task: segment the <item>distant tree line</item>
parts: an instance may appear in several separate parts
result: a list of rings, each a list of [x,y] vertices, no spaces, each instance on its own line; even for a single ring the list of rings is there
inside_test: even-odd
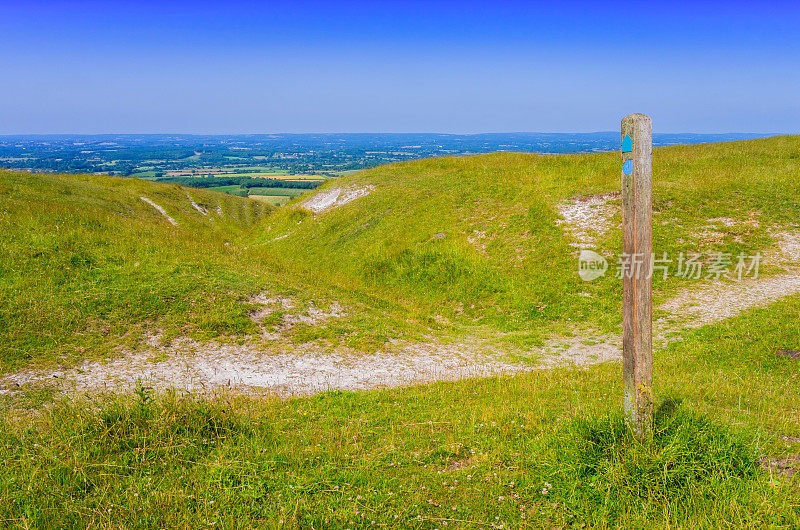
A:
[[[238,185],[243,189],[256,188],[279,188],[302,189],[313,189],[321,185],[323,181],[319,180],[312,180],[294,181],[290,180],[267,178],[235,177],[165,177],[158,180],[161,182],[173,183],[188,187],[203,188]]]

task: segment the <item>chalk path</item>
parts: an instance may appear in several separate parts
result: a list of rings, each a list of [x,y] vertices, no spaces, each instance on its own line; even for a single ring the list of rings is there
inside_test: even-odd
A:
[[[504,360],[503,352],[485,340],[473,339],[456,342],[397,343],[387,351],[365,354],[341,348],[328,350],[314,344],[293,345],[271,340],[243,344],[199,343],[189,339],[178,339],[165,347],[156,336],[150,337],[146,348],[139,352],[124,354],[104,362],[92,361],[69,369],[25,370],[0,378],[0,393],[9,393],[29,383],[55,382],[67,393],[110,391],[130,391],[140,384],[159,389],[173,388],[204,394],[226,388],[241,393],[268,393],[286,396],[311,394],[329,389],[362,390],[503,374],[565,366],[587,367],[599,363],[621,360],[621,336],[616,333],[601,336],[591,335],[552,340],[541,347],[525,351],[533,361],[527,363]],[[766,305],[783,297],[800,292],[800,273],[788,273],[783,275],[728,284],[712,283],[690,293],[683,293],[661,306],[675,318],[655,323],[654,334],[662,344],[669,340],[667,332],[686,327],[695,327],[732,317],[750,307]]]

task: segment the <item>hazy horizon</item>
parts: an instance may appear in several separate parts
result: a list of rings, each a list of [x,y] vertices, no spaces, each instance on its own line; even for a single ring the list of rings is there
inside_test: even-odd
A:
[[[53,133],[49,132],[35,133],[0,133],[0,137],[23,137],[46,136],[77,137],[84,136],[88,137],[95,136],[218,136],[274,136],[305,135],[436,135],[459,136],[504,135],[581,135],[604,134],[619,134],[619,131],[609,130],[599,130],[595,131],[490,131],[466,133],[459,133],[436,131],[354,131],[350,132],[336,131],[276,132],[233,133],[227,132],[212,133],[194,132],[119,132]],[[737,131],[707,132],[702,131],[653,131],[654,136],[663,135],[687,135],[710,136],[741,135],[758,135],[759,137],[795,135],[800,133]]]

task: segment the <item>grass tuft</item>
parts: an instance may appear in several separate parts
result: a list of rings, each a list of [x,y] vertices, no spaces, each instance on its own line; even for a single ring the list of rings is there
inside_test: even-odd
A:
[[[572,422],[557,443],[564,448],[560,464],[553,464],[555,491],[560,492],[562,501],[583,520],[594,519],[597,523],[615,525],[622,522],[628,514],[634,511],[654,514],[681,511],[719,496],[733,496],[760,473],[759,461],[760,449],[754,438],[696,412],[683,410],[678,402],[670,399],[665,401],[656,412],[652,439],[644,443],[637,442],[620,411],[597,417],[581,417]]]

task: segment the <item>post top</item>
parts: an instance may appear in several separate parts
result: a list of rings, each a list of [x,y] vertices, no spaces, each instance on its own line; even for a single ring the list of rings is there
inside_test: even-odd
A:
[[[634,113],[624,117],[622,121],[624,122],[626,121],[641,120],[652,121],[650,117],[648,115],[640,113]]]

